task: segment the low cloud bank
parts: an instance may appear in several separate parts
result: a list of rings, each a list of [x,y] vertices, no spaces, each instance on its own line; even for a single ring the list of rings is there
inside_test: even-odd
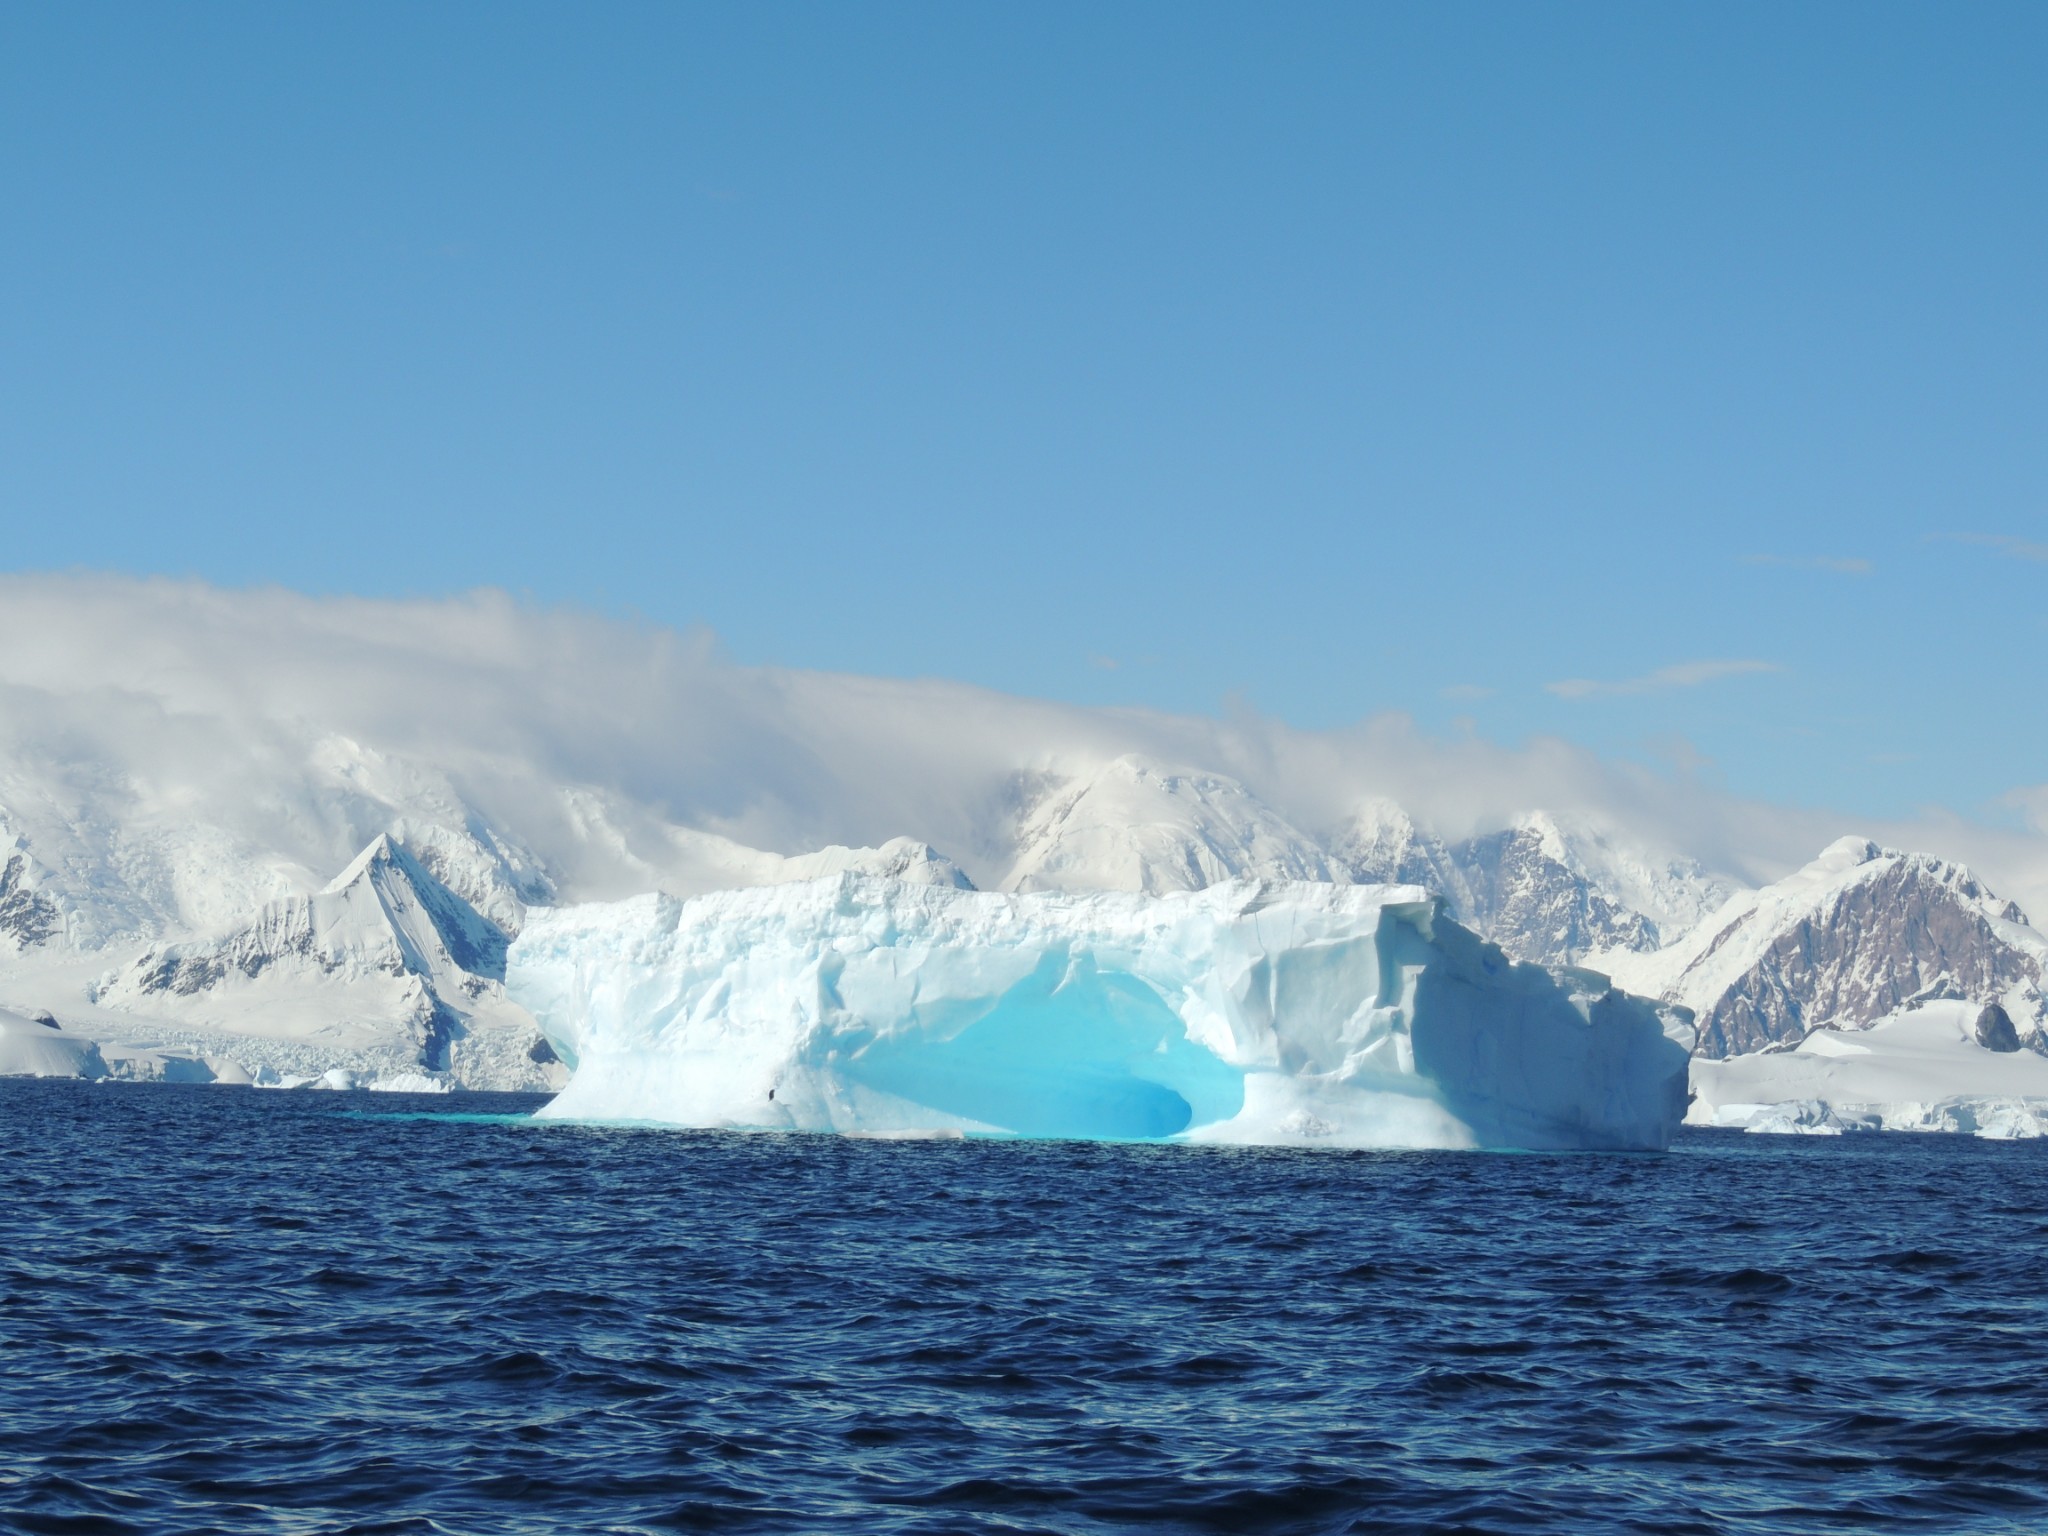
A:
[[[1380,715],[1339,731],[1305,732],[1257,715],[1219,719],[1061,705],[938,680],[896,680],[735,665],[709,636],[521,602],[494,590],[441,599],[376,600],[93,575],[0,577],[0,809],[18,827],[33,824],[43,857],[83,857],[108,825],[216,828],[225,858],[239,846],[279,849],[322,878],[374,832],[399,786],[413,802],[446,793],[517,829],[544,858],[567,860],[568,895],[622,895],[638,881],[633,857],[594,864],[564,786],[590,790],[618,825],[676,823],[781,852],[916,836],[952,855],[979,879],[990,873],[991,833],[1029,775],[1083,773],[1124,752],[1232,775],[1306,832],[1330,831],[1370,796],[1392,797],[1448,837],[1483,830],[1536,807],[1588,820],[1751,883],[1780,876],[1847,831],[1964,860],[2024,905],[2048,910],[2048,816],[2021,831],[1939,810],[1893,825],[1738,799],[1692,778],[1609,760],[1554,737],[1509,746],[1429,735],[1405,715]],[[2048,788],[2019,788],[2012,804],[2038,813]],[[1746,662],[1699,664],[1716,676],[1759,668]]]

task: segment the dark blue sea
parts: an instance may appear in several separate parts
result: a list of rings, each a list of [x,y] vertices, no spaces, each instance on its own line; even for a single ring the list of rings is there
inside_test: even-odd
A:
[[[1663,1156],[1306,1153],[1046,1142],[902,1143],[523,1124],[534,1102],[11,1081],[0,1084],[0,1523],[7,1532],[1564,1532],[2048,1531],[2048,1146],[1927,1137],[1792,1139],[1700,1132]]]

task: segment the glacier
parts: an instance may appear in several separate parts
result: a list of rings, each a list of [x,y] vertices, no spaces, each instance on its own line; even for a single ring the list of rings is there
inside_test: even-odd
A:
[[[1689,1123],[1767,1133],[1826,1134],[1874,1130],[1951,1132],[1991,1139],[2033,1138],[2048,1135],[2048,1058],[2021,1046],[2013,1021],[2002,1005],[1950,999],[1915,1004],[1861,1028],[1815,1028],[1789,1048],[1694,1062]]]
[[[1616,990],[1600,974],[1517,963],[1445,917],[1441,902],[1419,887],[1230,880],[1190,892],[986,892],[848,873],[798,884],[534,910],[507,955],[507,994],[531,1012],[572,1078],[542,1114],[555,1118],[894,1135],[957,1134],[1417,1148],[1662,1148],[1684,1114],[1692,1033],[1688,1015]]]

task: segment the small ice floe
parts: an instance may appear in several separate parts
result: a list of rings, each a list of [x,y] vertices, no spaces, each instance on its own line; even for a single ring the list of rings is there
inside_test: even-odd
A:
[[[399,1072],[380,1076],[366,1084],[369,1091],[403,1093],[449,1093],[454,1085],[447,1077],[418,1072]]]
[[[257,1067],[251,1076],[252,1085],[260,1088],[282,1090],[295,1090],[320,1084],[322,1080],[318,1075],[285,1073],[268,1064]]]
[[[956,1127],[931,1127],[887,1130],[858,1130],[846,1133],[850,1139],[889,1142],[929,1141],[960,1141],[965,1139],[966,1132]]]

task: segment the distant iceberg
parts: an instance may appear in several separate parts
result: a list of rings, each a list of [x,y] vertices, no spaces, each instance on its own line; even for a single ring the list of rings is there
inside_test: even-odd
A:
[[[64,1032],[54,1019],[46,1014],[34,1018],[0,1007],[0,1076],[25,1076],[97,1079],[109,1076],[109,1068],[97,1045]]]
[[[849,873],[799,884],[535,911],[508,954],[507,991],[533,1014],[573,1078],[543,1114],[562,1118],[872,1134],[940,1133],[1417,1148],[1662,1148],[1684,1115],[1692,1031],[1684,1015],[1612,989],[1601,975],[1517,964],[1445,917],[1420,887],[1234,882],[1186,893],[989,893]]]

